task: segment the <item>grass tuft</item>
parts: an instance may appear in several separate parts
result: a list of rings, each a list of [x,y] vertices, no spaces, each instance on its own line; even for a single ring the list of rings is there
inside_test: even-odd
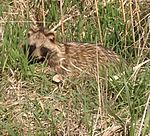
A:
[[[150,84],[150,73],[149,63],[150,56],[149,33],[149,14],[150,16],[149,7],[150,3],[143,1],[120,1],[116,0],[100,2],[102,1],[90,0],[82,1],[76,0],[54,1],[42,1],[21,0],[15,1],[5,0],[0,3],[0,92],[0,135],[10,135],[14,136],[29,135],[79,135],[100,135],[105,136],[118,135],[143,136],[150,135],[150,110],[149,106]],[[35,11],[42,4],[40,13],[42,17],[42,20],[47,28],[52,29],[56,31],[56,37],[57,41],[72,41],[96,43],[103,42],[104,47],[112,49],[122,57],[123,61],[121,66],[110,69],[98,80],[93,77],[90,79],[84,78],[84,74],[77,79],[71,78],[66,78],[64,86],[60,87],[52,83],[52,78],[54,74],[46,66],[46,64],[35,64],[29,65],[27,59],[26,55],[24,55],[20,45],[26,43],[26,32],[30,25],[34,24],[36,19]]]

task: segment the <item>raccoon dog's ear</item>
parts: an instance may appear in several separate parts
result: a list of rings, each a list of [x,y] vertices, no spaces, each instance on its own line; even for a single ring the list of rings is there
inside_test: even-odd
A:
[[[27,34],[28,38],[35,32],[32,28],[30,28]]]
[[[38,30],[38,28],[36,27],[31,26],[29,30],[28,31],[27,35],[29,38],[32,34],[37,32]]]
[[[46,32],[45,35],[50,41],[55,42],[55,36],[54,32],[53,32],[49,31],[51,32]]]

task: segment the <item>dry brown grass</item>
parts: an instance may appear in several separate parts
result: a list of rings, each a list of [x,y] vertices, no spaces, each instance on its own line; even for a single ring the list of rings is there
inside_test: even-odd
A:
[[[132,121],[129,108],[131,104],[128,104],[124,94],[125,88],[133,89],[137,99],[139,95],[142,97],[141,103],[135,108],[138,112],[139,107],[140,114],[136,113],[140,118],[137,123],[137,127],[135,133],[140,135],[141,131],[144,131],[143,121],[147,116],[148,108],[145,108],[144,114],[142,109],[149,103],[149,98],[146,104],[145,100],[149,94],[148,83],[149,77],[148,79],[149,74],[144,72],[150,67],[148,66],[144,68],[149,62],[144,63],[148,53],[149,53],[149,15],[150,15],[148,2],[143,0],[139,2],[135,0],[133,4],[132,1],[125,1],[121,0],[118,10],[122,13],[122,18],[125,24],[125,36],[123,32],[118,34],[124,39],[124,46],[121,52],[125,52],[128,48],[132,48],[135,53],[136,66],[145,63],[141,67],[131,73],[127,70],[127,75],[130,74],[127,78],[125,74],[124,80],[111,82],[112,86],[108,86],[108,82],[104,85],[96,82],[96,80],[92,81],[85,81],[81,78],[76,80],[66,79],[67,85],[60,89],[57,85],[51,83],[51,73],[43,74],[43,66],[39,65],[34,69],[32,75],[29,74],[29,78],[25,78],[26,73],[21,72],[20,65],[18,69],[13,69],[11,62],[7,57],[10,49],[5,47],[10,45],[6,41],[12,40],[7,38],[8,23],[15,27],[15,29],[9,28],[15,33],[16,29],[23,28],[23,35],[25,35],[27,25],[36,24],[36,9],[42,2],[43,4],[40,12],[43,20],[39,20],[52,30],[57,30],[59,40],[63,38],[71,40],[75,37],[78,37],[76,39],[84,40],[87,35],[89,23],[93,22],[92,26],[97,26],[99,35],[102,33],[100,29],[102,20],[98,20],[98,10],[96,6],[97,2],[96,0],[80,1],[83,6],[83,10],[79,9],[78,4],[74,4],[74,1],[70,1],[71,7],[64,6],[65,10],[61,9],[61,15],[59,7],[57,10],[58,19],[54,21],[47,19],[47,16],[51,15],[50,11],[52,7],[46,8],[47,1],[43,2],[42,0],[38,2],[36,1],[24,0],[14,0],[11,2],[3,1],[1,6],[5,6],[0,17],[0,26],[2,23],[4,34],[4,50],[0,52],[4,54],[0,58],[4,62],[0,69],[1,70],[0,77],[1,82],[0,87],[1,94],[0,95],[0,135],[10,135],[9,128],[17,135],[66,135],[70,136],[75,135],[90,135],[97,136],[95,135],[109,136],[128,135],[130,130]],[[138,85],[144,86],[144,98],[140,91],[136,95],[134,88]],[[105,1],[98,3],[104,7],[110,3],[114,4],[113,0],[108,2],[104,0]],[[81,33],[76,34],[77,24],[83,23],[79,29],[83,29]],[[127,35],[131,35],[133,42],[128,41]],[[106,35],[102,34],[104,37],[96,39],[104,41]],[[108,28],[109,32],[113,31],[113,28]],[[18,60],[14,60],[13,60],[17,66]],[[91,38],[94,33],[90,31]],[[128,54],[124,58],[130,58]],[[32,66],[26,66],[31,69],[32,69]],[[74,29],[69,29],[71,25]],[[10,44],[15,46],[15,42]],[[71,35],[67,33],[71,31]],[[19,35],[16,39],[20,39]],[[5,126],[1,124],[6,123]],[[2,37],[0,33],[0,39]],[[109,90],[105,90],[106,87]],[[132,78],[128,80],[131,76]]]

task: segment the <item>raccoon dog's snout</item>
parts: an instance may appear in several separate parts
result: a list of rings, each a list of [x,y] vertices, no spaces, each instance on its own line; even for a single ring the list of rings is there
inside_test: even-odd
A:
[[[35,44],[33,45],[28,45],[28,60],[30,61],[30,65],[31,64],[35,62],[39,63],[40,62],[44,62],[48,54],[48,50],[49,51],[46,47],[37,48]]]
[[[45,47],[37,48],[36,49],[36,45],[31,45],[27,46],[29,47],[29,56],[32,56],[36,58],[46,58],[47,55],[49,50],[47,50],[49,49]],[[38,56],[34,56],[34,52],[38,52]]]

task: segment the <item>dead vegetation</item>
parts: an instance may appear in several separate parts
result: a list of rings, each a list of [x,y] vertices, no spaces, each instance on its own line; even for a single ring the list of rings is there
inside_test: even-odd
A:
[[[139,135],[149,135],[149,106],[149,80],[149,31],[149,3],[146,1],[114,1],[108,1],[99,2],[95,0],[79,1],[81,2],[73,1],[50,1],[48,0],[44,1],[16,0],[10,1],[4,0],[0,5],[2,8],[0,12],[0,22],[2,26],[0,30],[0,40],[2,40],[2,45],[0,48],[1,57],[0,55],[0,82],[0,135],[66,135],[70,136],[75,135],[90,135],[94,136],[99,135],[106,136]],[[38,21],[44,25],[57,33],[57,39],[61,41],[74,40],[91,42],[103,41],[104,45],[114,49],[120,55],[128,61],[129,67],[125,68],[125,74],[115,81],[112,72],[108,73],[110,78],[106,78],[102,85],[101,79],[86,80],[81,77],[75,80],[68,78],[66,79],[66,85],[62,88],[52,83],[52,78],[55,73],[48,73],[46,66],[41,64],[29,65],[26,60],[17,47],[22,41],[26,39],[25,34],[30,25],[38,24],[35,15],[40,4],[41,6],[40,14],[42,19]],[[136,69],[132,70],[134,65]]]

